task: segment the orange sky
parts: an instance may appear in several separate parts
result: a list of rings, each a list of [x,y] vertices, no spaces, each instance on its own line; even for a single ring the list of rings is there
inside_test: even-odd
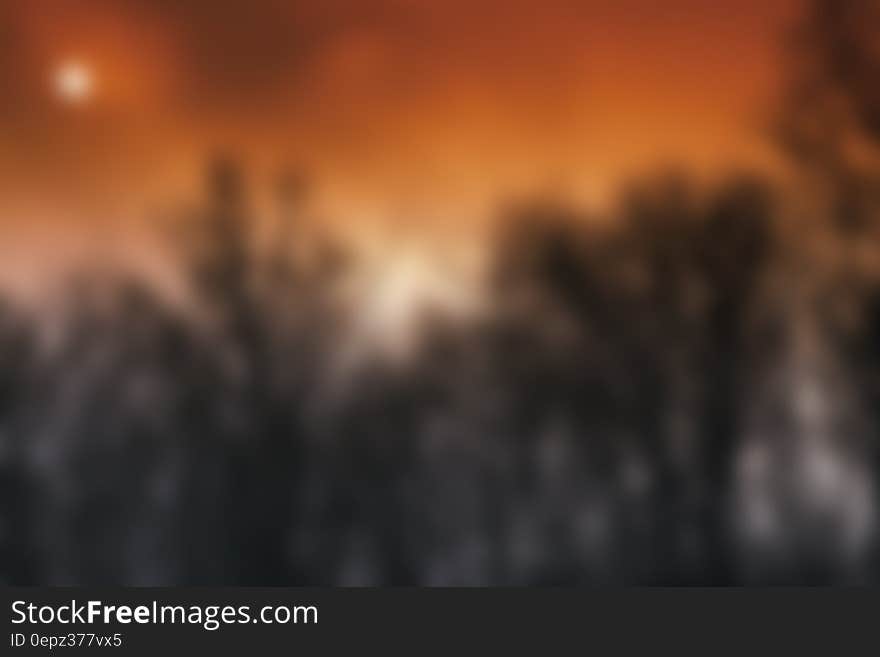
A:
[[[234,146],[259,174],[285,162],[303,163],[313,173],[319,207],[353,226],[387,219],[415,230],[432,224],[468,225],[500,196],[556,185],[580,198],[599,202],[619,177],[673,160],[703,172],[736,163],[762,164],[768,151],[760,135],[761,119],[778,85],[780,32],[797,12],[799,0],[548,0],[527,2],[488,0],[256,0],[234,3],[175,0],[0,0],[0,226],[11,245],[22,234],[30,245],[71,244],[92,225],[111,232],[147,217],[157,205],[191,195],[203,156],[215,147]],[[54,67],[71,57],[87,63],[94,71],[97,92],[89,102],[77,108],[58,102],[49,83]]]

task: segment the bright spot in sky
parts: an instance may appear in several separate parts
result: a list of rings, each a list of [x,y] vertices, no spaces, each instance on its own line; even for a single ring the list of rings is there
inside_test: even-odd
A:
[[[76,104],[84,102],[92,95],[94,84],[93,76],[89,68],[81,63],[72,61],[63,63],[55,72],[54,83],[56,92],[63,101]]]
[[[350,351],[367,353],[380,348],[387,356],[406,358],[417,345],[419,322],[425,318],[425,313],[434,313],[448,319],[463,319],[476,310],[479,299],[475,284],[466,268],[449,252],[441,260],[411,248],[393,257],[386,253],[378,259],[374,267],[364,271],[352,292],[359,305],[353,339],[350,344]]]

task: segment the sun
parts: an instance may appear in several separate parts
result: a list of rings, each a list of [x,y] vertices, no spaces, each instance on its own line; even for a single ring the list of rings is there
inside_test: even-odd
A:
[[[59,65],[55,71],[53,82],[55,91],[59,98],[65,102],[72,104],[82,104],[90,99],[94,91],[94,77],[89,67],[82,62],[74,61],[67,61]]]

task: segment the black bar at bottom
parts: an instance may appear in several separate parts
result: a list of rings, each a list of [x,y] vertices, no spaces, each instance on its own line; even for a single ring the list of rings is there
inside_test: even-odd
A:
[[[877,623],[880,594],[867,590],[640,589],[636,590],[474,589],[126,588],[8,588],[3,590],[5,629],[3,654],[88,652],[102,654],[155,654],[159,651],[230,654],[246,651],[321,654],[373,653],[418,655],[437,652],[491,655],[513,650],[538,654],[639,654],[660,651],[664,654],[773,654],[781,657],[805,649],[827,654],[878,654]]]

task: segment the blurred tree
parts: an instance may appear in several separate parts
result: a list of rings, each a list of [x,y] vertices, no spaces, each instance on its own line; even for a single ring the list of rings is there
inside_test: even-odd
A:
[[[209,448],[227,450],[226,482],[224,500],[228,573],[240,584],[282,584],[296,581],[289,555],[299,471],[301,440],[298,423],[300,401],[294,392],[276,388],[277,354],[270,327],[277,317],[261,296],[258,285],[263,263],[255,253],[253,235],[255,220],[246,209],[245,187],[239,167],[230,159],[220,158],[210,165],[207,182],[208,204],[202,219],[204,227],[201,248],[193,253],[194,285],[198,300],[207,308],[214,327],[212,343],[213,355],[220,367],[222,389],[215,392],[214,402],[224,406],[213,411],[221,419],[217,426],[219,444]]]
[[[832,195],[834,219],[841,230],[863,239],[867,233],[877,238],[877,205],[880,200],[880,94],[876,81],[880,75],[880,4],[874,0],[811,0],[807,6],[807,17],[798,26],[791,39],[790,79],[777,123],[782,144],[795,159],[797,165],[812,175],[812,181]]]
[[[0,305],[0,581],[10,585],[27,585],[37,580],[42,566],[32,545],[35,538],[33,516],[35,512],[33,471],[28,457],[25,407],[33,389],[34,345],[31,337],[33,328],[24,320],[22,312],[1,300]]]
[[[755,349],[754,332],[749,329],[754,324],[763,279],[774,254],[774,209],[771,191],[759,179],[741,178],[730,182],[711,200],[699,249],[709,296],[706,318],[706,349],[701,380],[704,393],[702,457],[707,488],[702,520],[708,560],[705,581],[728,584],[734,581],[730,512],[733,475],[738,446],[744,427],[745,405],[748,391],[754,381]]]
[[[880,300],[880,136],[880,16],[880,3],[875,0],[809,0],[807,14],[794,33],[791,45],[791,77],[778,122],[782,144],[793,157],[797,169],[809,176],[811,200],[817,189],[823,193],[832,230],[822,235],[820,254],[833,264],[818,285],[815,310],[827,332],[828,341],[835,345],[862,393],[862,403],[873,420],[874,472],[880,472],[880,445],[877,436],[880,425],[880,339]],[[880,491],[880,479],[875,486]]]

